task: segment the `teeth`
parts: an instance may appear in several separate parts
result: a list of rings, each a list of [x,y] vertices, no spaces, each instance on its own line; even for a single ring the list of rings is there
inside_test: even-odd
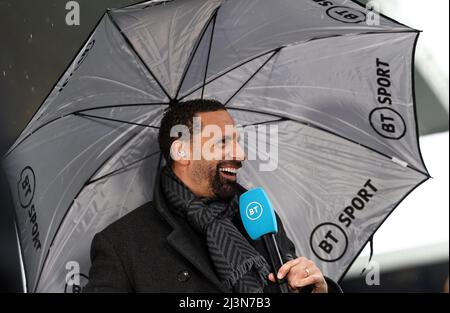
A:
[[[233,168],[221,168],[220,171],[224,172],[228,172],[234,174],[236,174],[238,170],[239,169]]]

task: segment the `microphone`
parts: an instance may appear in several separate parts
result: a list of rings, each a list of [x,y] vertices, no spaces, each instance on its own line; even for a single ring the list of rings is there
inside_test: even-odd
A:
[[[258,239],[262,237],[267,248],[271,260],[272,268],[277,283],[282,293],[288,293],[289,291],[287,283],[284,279],[280,281],[277,277],[278,271],[283,264],[281,256],[275,239],[275,235],[278,230],[277,221],[273,207],[268,197],[263,188],[258,187],[250,190],[241,195],[239,201],[240,215],[245,229],[250,237],[254,240]]]

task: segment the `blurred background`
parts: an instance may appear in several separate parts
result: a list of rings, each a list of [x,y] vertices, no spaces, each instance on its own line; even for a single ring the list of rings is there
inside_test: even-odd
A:
[[[378,0],[370,2],[381,12],[409,26],[423,31],[419,39],[416,54],[415,85],[421,148],[425,163],[433,178],[418,188],[400,204],[374,236],[373,247],[373,256],[369,264],[370,247],[365,248],[341,283],[345,292],[441,292],[449,272],[449,154],[449,2],[445,0]],[[67,0],[42,0],[38,1],[12,0],[0,0],[0,155],[4,154],[18,136],[77,52],[107,8],[120,7],[137,2],[132,0],[104,0],[98,1],[78,0],[80,8],[80,25],[66,25]],[[7,188],[2,175],[0,184],[0,292],[22,292],[22,283],[18,250],[11,206]]]

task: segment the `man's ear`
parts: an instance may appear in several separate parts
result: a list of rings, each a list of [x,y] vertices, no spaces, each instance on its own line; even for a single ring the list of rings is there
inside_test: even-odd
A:
[[[187,165],[190,163],[189,152],[185,143],[180,140],[176,140],[171,144],[170,154],[173,161],[177,162],[182,165]]]

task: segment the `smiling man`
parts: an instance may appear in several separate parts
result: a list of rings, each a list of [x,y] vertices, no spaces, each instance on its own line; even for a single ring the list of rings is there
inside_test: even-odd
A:
[[[84,290],[88,292],[279,292],[269,265],[270,257],[262,240],[252,240],[245,232],[238,211],[238,198],[245,190],[236,182],[236,177],[245,160],[245,154],[238,142],[239,136],[232,118],[221,103],[213,100],[202,100],[198,99],[172,105],[166,111],[162,120],[159,135],[160,148],[167,164],[161,171],[155,185],[153,201],[135,210],[117,221],[95,236],[91,248],[91,260],[90,281]],[[280,279],[286,279],[292,292],[307,290],[314,292],[340,292],[339,285],[323,276],[319,268],[311,261],[303,257],[296,257],[294,246],[287,236],[278,217],[279,230],[276,237],[284,263],[277,274]]]

